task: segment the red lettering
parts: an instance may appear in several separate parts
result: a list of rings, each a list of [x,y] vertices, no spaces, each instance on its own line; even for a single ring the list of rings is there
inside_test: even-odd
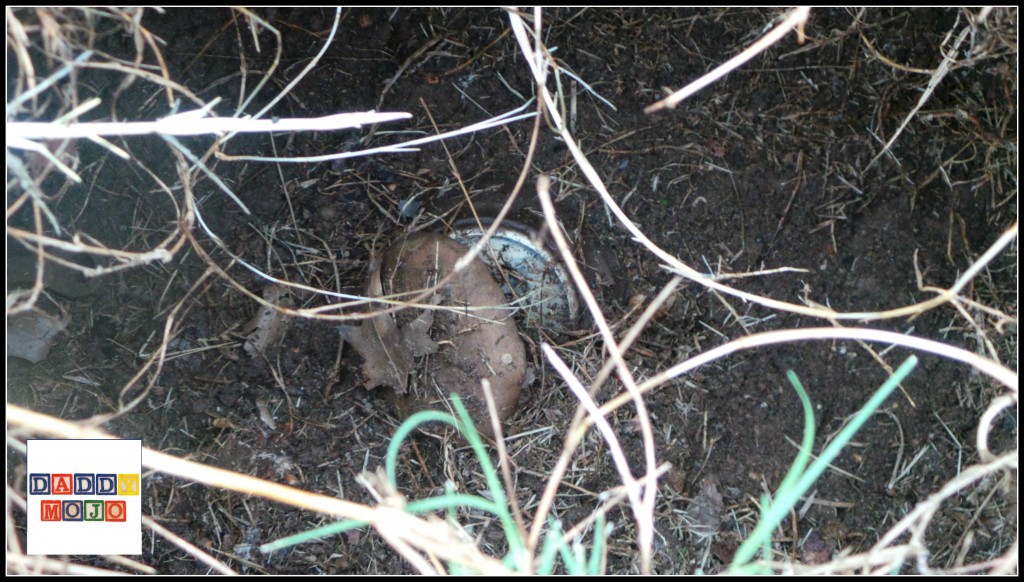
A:
[[[41,521],[61,521],[62,510],[61,507],[61,502],[56,500],[43,500],[40,502],[41,512]]]
[[[56,495],[71,495],[73,491],[72,481],[72,474],[53,474],[51,477],[51,494]]]
[[[106,512],[106,521],[117,522],[125,522],[127,517],[126,514],[126,501],[117,501],[109,500],[105,502]]]

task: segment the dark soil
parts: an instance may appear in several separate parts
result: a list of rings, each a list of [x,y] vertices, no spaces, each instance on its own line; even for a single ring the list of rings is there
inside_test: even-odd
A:
[[[861,32],[892,62],[925,70],[939,66],[941,41],[957,22],[957,10],[867,10],[859,22],[847,10],[813,10],[806,45],[790,37],[671,111],[645,115],[643,108],[746,48],[778,14],[762,9],[696,10],[548,10],[545,41],[564,65],[617,107],[612,110],[575,82],[562,88],[577,95],[574,135],[624,210],[655,243],[699,270],[730,274],[789,266],[807,270],[731,281],[745,291],[799,304],[803,297],[843,312],[895,308],[934,296],[918,287],[914,260],[926,286],[947,287],[1013,223],[1016,212],[1016,53],[954,70],[885,156],[868,165],[918,101],[929,77],[896,69],[870,55]],[[171,263],[109,275],[91,297],[61,300],[73,316],[66,336],[40,365],[9,360],[8,401],[70,420],[111,412],[146,386],[121,391],[158,343],[171,308],[187,297],[176,319],[169,357],[142,403],[104,427],[113,434],[142,438],[146,447],[368,505],[375,501],[355,477],[380,465],[399,420],[383,392],[363,389],[359,356],[340,344],[335,322],[293,318],[281,343],[256,357],[244,350],[241,331],[257,304],[215,276],[192,288],[207,266],[188,246]],[[755,521],[759,496],[777,487],[795,456],[803,425],[802,406],[784,374],[795,371],[815,404],[818,449],[889,375],[856,341],[793,344],[744,352],[669,382],[647,397],[661,461],[673,466],[661,483],[654,568],[660,574],[718,570]],[[331,291],[363,293],[370,256],[410,229],[436,228],[468,213],[463,185],[482,215],[493,215],[513,186],[526,158],[531,120],[406,152],[322,163],[274,164],[209,160],[211,167],[253,212],[247,217],[205,177],[194,188],[209,226],[233,252],[278,277]],[[338,36],[316,68],[271,111],[277,117],[306,117],[373,109],[410,112],[413,120],[380,126],[367,144],[364,131],[241,136],[225,152],[289,157],[327,154],[418,137],[459,128],[519,107],[532,93],[530,75],[501,10],[352,9],[344,12]],[[905,513],[976,459],[978,416],[1002,388],[963,365],[920,353],[921,364],[841,456],[815,486],[813,503],[776,533],[777,548],[796,558],[866,550]],[[145,513],[243,573],[412,573],[413,569],[375,533],[347,534],[266,557],[248,548],[326,523],[320,515],[155,474],[147,481]],[[529,225],[541,221],[533,185],[539,172],[554,176],[560,218],[589,270],[606,318],[614,323],[655,296],[671,275],[612,219],[563,144],[543,125],[536,157],[514,216]],[[174,229],[174,207],[139,164],[169,184],[177,183],[172,157],[157,138],[117,140],[137,161],[124,163],[87,141],[77,147],[86,183],[71,187],[53,206],[70,232],[85,232],[114,248],[148,249]],[[161,38],[170,76],[230,116],[240,97],[240,62],[249,92],[272,63],[276,39],[263,32],[258,53],[245,21],[227,10],[148,10],[142,24]],[[603,351],[588,318],[581,318],[577,333],[546,337],[522,328],[535,377],[506,428],[510,439],[520,501],[530,519],[578,403],[540,353],[540,341],[557,344],[585,381],[595,375]],[[651,323],[627,358],[640,379],[747,333],[830,324],[711,294],[696,284],[682,285],[671,308]],[[401,457],[400,488],[411,500],[437,494],[450,479],[469,492],[485,487],[471,453],[439,428],[416,436]],[[322,46],[333,21],[332,9],[260,10],[282,35],[285,54],[270,85],[247,110],[254,113],[301,70]],[[591,434],[577,453],[553,512],[568,526],[588,516],[621,481],[600,438]],[[79,98],[102,97],[89,119],[149,120],[168,114],[160,90],[140,79],[125,90],[110,72],[88,70],[77,79]],[[916,317],[876,322],[872,325],[985,353],[974,327],[949,306]],[[937,515],[927,540],[935,568],[952,563],[966,528],[992,527],[986,518],[968,523],[985,497],[964,494]],[[1016,266],[1004,254],[966,295],[1016,317]],[[719,534],[708,541],[690,532],[682,514],[703,483],[714,483],[724,500]],[[626,506],[614,510],[608,572],[635,573],[640,566],[632,515]],[[205,574],[204,566],[147,530],[143,562],[166,574]],[[625,407],[610,418],[638,473],[644,465],[634,409]],[[1015,326],[1001,337],[982,311],[971,311],[1004,362],[1015,368]],[[130,61],[135,53],[131,38],[100,22],[102,50]],[[1006,550],[1006,536],[976,534],[967,564]],[[1016,446],[1016,421],[1008,418],[989,439],[996,452]],[[505,552],[499,526],[475,529],[487,551]],[[258,295],[264,282],[235,264],[230,275]],[[401,218],[398,204],[414,195],[423,204],[416,218]],[[225,269],[231,261],[196,229],[201,245]],[[324,305],[328,299],[311,294],[292,297],[298,307]],[[911,352],[893,348],[882,356],[895,369]],[[257,402],[267,402],[277,427],[261,421]],[[998,495],[983,516],[1003,512],[1009,500]],[[205,151],[211,139],[182,140],[195,152]],[[379,105],[382,89],[410,61]],[[8,475],[23,459],[9,450]],[[416,52],[435,37],[444,40],[421,54]]]

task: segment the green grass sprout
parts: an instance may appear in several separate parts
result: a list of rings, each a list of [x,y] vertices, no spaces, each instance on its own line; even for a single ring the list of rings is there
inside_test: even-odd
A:
[[[509,509],[505,493],[497,472],[486,451],[483,442],[459,396],[452,393],[451,401],[457,417],[438,411],[428,410],[415,413],[399,426],[389,444],[385,460],[385,472],[390,486],[397,491],[397,463],[402,444],[419,425],[430,422],[442,422],[453,426],[466,438],[480,463],[491,499],[476,495],[456,493],[448,485],[444,494],[435,497],[407,502],[404,509],[413,515],[445,510],[453,514],[457,508],[469,508],[492,514],[499,519],[509,545],[509,552],[503,560],[510,569],[525,572],[535,566],[535,574],[553,574],[557,563],[556,557],[561,557],[568,573],[575,575],[600,573],[605,546],[604,541],[608,533],[603,515],[599,515],[595,522],[594,533],[594,546],[588,558],[585,552],[575,551],[566,543],[559,522],[553,519],[549,520],[550,526],[538,562],[532,565],[526,550],[525,533],[519,530]],[[367,521],[345,520],[280,539],[260,547],[263,552],[271,552],[299,544],[313,541],[369,525]]]
[[[779,488],[774,501],[769,500],[767,496],[763,496],[761,507],[762,517],[755,529],[739,548],[730,567],[730,574],[766,573],[766,569],[750,563],[759,548],[763,549],[765,557],[770,555],[770,544],[772,532],[798,502],[800,498],[826,470],[828,466],[840,453],[851,440],[854,435],[916,366],[918,362],[917,357],[912,355],[888,378],[833,441],[825,448],[814,462],[807,466],[813,444],[814,432],[814,419],[809,399],[796,375],[791,370],[787,374],[803,404],[805,412],[805,432],[800,452]]]

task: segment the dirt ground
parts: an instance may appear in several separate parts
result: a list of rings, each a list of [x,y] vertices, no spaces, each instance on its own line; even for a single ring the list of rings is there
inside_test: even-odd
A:
[[[724,275],[793,266],[802,270],[727,281],[745,291],[798,304],[803,298],[843,311],[890,309],[934,297],[918,285],[948,288],[1016,219],[1016,28],[1010,53],[994,37],[969,39],[988,56],[950,72],[886,154],[874,159],[918,101],[936,67],[947,32],[965,27],[957,9],[813,10],[803,46],[792,36],[670,111],[646,114],[643,108],[725,61],[756,40],[780,13],[765,9],[573,9],[545,11],[545,42],[562,64],[593,90],[563,75],[573,105],[572,132],[620,206],[655,243],[698,270]],[[376,502],[355,477],[379,466],[399,420],[383,392],[363,389],[359,355],[341,343],[333,322],[290,318],[283,340],[262,354],[245,351],[243,329],[258,305],[216,275],[200,281],[207,264],[187,245],[171,262],[104,276],[91,296],[55,299],[72,315],[69,329],[42,364],[8,361],[7,401],[69,420],[113,411],[155,380],[140,404],[104,426],[112,434],[142,438],[146,447],[360,503]],[[660,574],[720,571],[756,522],[758,497],[779,485],[802,439],[803,409],[785,374],[795,371],[815,404],[817,450],[889,375],[857,341],[824,341],[748,350],[668,382],[648,396],[659,460],[672,466],[660,483],[653,567]],[[523,121],[410,151],[322,163],[276,164],[210,160],[210,167],[253,212],[247,216],[205,177],[193,187],[208,225],[234,253],[278,277],[342,293],[363,293],[370,256],[410,229],[438,229],[469,212],[465,191],[481,215],[493,215],[511,190],[524,163],[533,121]],[[532,79],[502,11],[481,9],[345,9],[337,37],[315,69],[271,111],[277,117],[308,117],[371,109],[410,112],[414,118],[365,131],[248,135],[231,140],[226,153],[290,157],[318,155],[387,144],[466,126],[519,107],[532,95]],[[965,365],[920,352],[920,365],[816,485],[810,499],[775,534],[777,557],[818,564],[842,552],[863,552],[919,502],[978,459],[975,442],[980,414],[1004,389]],[[329,522],[323,515],[150,474],[143,512],[242,573],[412,574],[414,569],[374,532],[351,532],[265,556],[253,547]],[[604,313],[620,335],[672,276],[614,221],[560,140],[542,126],[533,167],[513,217],[532,226],[542,221],[533,185],[539,173],[553,176],[559,216],[589,274]],[[116,140],[135,160],[123,162],[90,142],[77,144],[83,184],[69,185],[51,205],[69,232],[87,233],[115,249],[149,249],[175,228],[175,209],[153,178],[176,184],[173,158],[155,137]],[[223,10],[147,10],[141,24],[160,38],[170,77],[229,114],[271,65],[277,41],[270,32],[253,35],[238,14]],[[595,376],[604,355],[590,318],[582,317],[572,333],[553,335],[522,327],[533,377],[507,427],[519,501],[530,519],[578,403],[539,351],[541,342],[552,343],[584,382]],[[828,322],[752,305],[685,282],[626,357],[639,380],[742,335],[776,329],[827,326]],[[960,313],[950,306],[869,326],[949,343],[1016,367],[1016,250],[997,257],[963,295],[1015,318],[1008,326],[980,308]],[[1010,548],[1016,527],[1016,474],[965,490],[939,510],[925,537],[933,568],[990,560]],[[400,489],[411,500],[439,493],[447,480],[470,492],[483,489],[483,478],[470,452],[440,428],[417,435],[400,457]],[[256,111],[295,77],[323,45],[334,18],[333,9],[260,9],[258,13],[281,32],[284,51],[277,73],[248,110]],[[621,481],[599,435],[593,433],[575,455],[552,512],[567,525],[585,519]],[[125,88],[118,73],[87,68],[76,79],[78,99],[103,98],[87,119],[151,120],[168,114],[160,88],[141,79]],[[634,520],[627,505],[612,510],[608,573],[639,572]],[[165,574],[202,574],[206,567],[147,529],[142,562]],[[171,309],[184,299],[160,374],[123,391],[160,339]],[[715,535],[695,533],[685,513],[694,498],[709,488],[722,496]],[[133,60],[133,39],[112,21],[96,23],[96,47],[106,55]],[[609,418],[636,468],[644,466],[634,408],[625,407]],[[200,245],[243,286],[259,295],[265,283],[232,261],[197,230]],[[468,514],[464,520],[484,550],[501,557],[506,550],[499,526]],[[988,442],[996,453],[1016,447],[1016,413],[997,420]],[[893,369],[912,352],[875,346]],[[24,489],[12,480],[24,458],[8,449],[9,487]],[[294,293],[296,307],[327,304],[323,296]],[[400,203],[412,197],[421,204],[415,216],[399,213]],[[188,137],[181,142],[201,153],[213,140]],[[599,396],[606,400],[622,389],[616,382]],[[24,515],[15,510],[16,531],[23,536]],[[80,562],[118,569],[104,559]]]

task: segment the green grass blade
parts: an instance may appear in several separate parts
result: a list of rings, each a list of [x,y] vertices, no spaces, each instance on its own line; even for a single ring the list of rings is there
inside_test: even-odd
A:
[[[797,503],[799,499],[825,471],[830,463],[839,455],[855,434],[913,369],[919,360],[912,354],[883,384],[857,413],[849,423],[808,468],[797,478],[791,479],[792,469],[784,480],[785,488],[780,486],[774,502],[765,501],[769,506],[754,530],[737,551],[729,570],[733,573],[744,573],[749,570],[745,567],[753,558],[759,547],[765,546],[769,550],[771,533]],[[794,463],[794,467],[805,454],[809,455],[806,433],[802,449]],[[798,391],[802,399],[806,398],[801,386]]]

